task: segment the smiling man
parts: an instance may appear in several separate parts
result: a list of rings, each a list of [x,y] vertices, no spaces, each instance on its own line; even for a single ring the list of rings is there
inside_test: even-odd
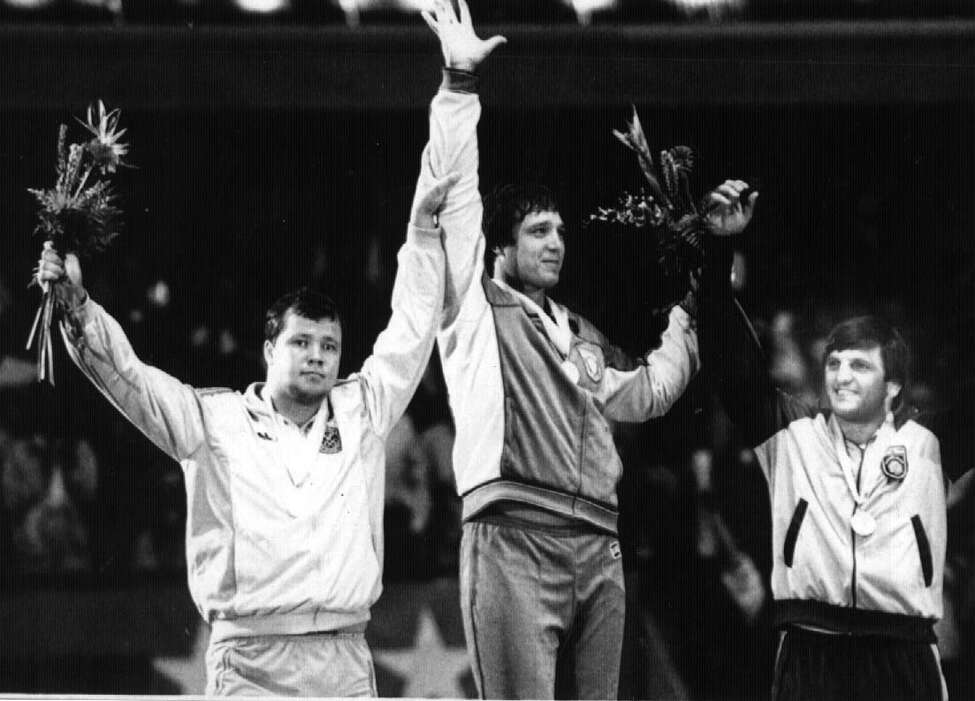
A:
[[[138,359],[118,323],[84,292],[76,257],[63,259],[47,245],[36,273],[41,284],[52,284],[65,316],[63,330],[69,353],[78,367],[121,413],[183,468],[187,498],[186,551],[190,594],[211,631],[207,658],[207,695],[350,697],[377,695],[372,660],[363,632],[381,588],[385,438],[406,407],[429,360],[442,311],[446,264],[436,213],[454,178],[445,176],[418,193],[405,245],[400,248],[390,321],[357,374],[337,381],[343,329],[335,306],[325,296],[304,288],[281,298],[268,311],[265,324],[266,382],[251,384],[243,394],[227,389],[195,389]]]
[[[430,109],[430,140],[423,154],[421,184],[455,171],[461,177],[444,202],[441,224],[452,234],[446,241],[448,276],[444,321],[438,340],[456,431],[453,459],[457,488],[463,499],[460,581],[465,637],[479,695],[488,698],[616,698],[624,625],[624,579],[617,529],[617,489],[622,469],[610,422],[640,422],[664,415],[679,398],[699,366],[694,318],[681,306],[673,306],[659,347],[634,360],[625,355],[585,318],[553,300],[549,294],[558,283],[565,255],[564,224],[553,194],[541,186],[509,185],[495,190],[483,205],[479,189],[477,127],[480,111],[475,71],[504,38],[478,39],[465,0],[459,0],[457,13],[448,0],[437,0],[426,20],[439,38],[445,62],[444,81]],[[744,217],[714,223],[741,229]]]
[[[725,242],[710,239],[703,313],[706,318],[703,358],[727,411],[754,450],[769,487],[772,516],[774,622],[783,631],[774,676],[773,700],[941,699],[945,693],[933,625],[942,616],[942,581],[946,542],[946,484],[975,464],[971,419],[960,412],[923,416],[903,401],[909,378],[910,350],[899,332],[882,319],[867,315],[846,320],[830,331],[823,357],[825,408],[807,405],[777,389],[769,379],[766,363],[735,303],[730,285],[731,249]],[[713,195],[716,205],[732,211],[740,207],[741,186],[730,182]]]

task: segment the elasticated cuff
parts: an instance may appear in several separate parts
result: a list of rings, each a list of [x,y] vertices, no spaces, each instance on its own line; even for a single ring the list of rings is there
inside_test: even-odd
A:
[[[438,227],[431,229],[419,227],[411,223],[408,225],[407,240],[422,246],[441,246],[442,229]]]
[[[456,92],[474,94],[478,94],[479,82],[479,78],[475,73],[445,67],[442,71],[443,75],[443,79],[441,85],[441,89]]]

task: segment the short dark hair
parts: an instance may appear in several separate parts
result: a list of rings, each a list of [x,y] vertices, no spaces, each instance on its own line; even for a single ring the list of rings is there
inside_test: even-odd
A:
[[[515,228],[529,213],[559,211],[558,204],[553,193],[543,185],[526,183],[507,185],[497,188],[486,197],[484,203],[483,231],[485,235],[487,251],[492,252],[515,243]]]
[[[274,343],[284,326],[286,316],[289,311],[304,318],[314,320],[326,319],[333,320],[341,325],[341,319],[336,305],[328,296],[307,287],[302,287],[282,296],[274,302],[265,314],[264,334],[266,340]]]
[[[852,349],[866,349],[879,346],[884,366],[884,380],[900,382],[902,397],[910,378],[911,350],[898,329],[881,317],[873,315],[865,315],[851,318],[837,324],[829,333],[823,354],[822,363],[824,367],[831,352]]]

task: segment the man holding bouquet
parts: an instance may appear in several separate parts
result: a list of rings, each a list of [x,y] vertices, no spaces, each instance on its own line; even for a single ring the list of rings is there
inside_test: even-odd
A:
[[[416,199],[405,245],[400,249],[389,324],[379,337],[359,373],[337,381],[343,328],[337,311],[328,298],[304,288],[281,298],[267,312],[263,353],[267,368],[266,382],[251,384],[243,394],[226,389],[195,389],[138,359],[120,327],[83,289],[76,256],[62,257],[48,244],[42,254],[36,279],[43,285],[51,285],[63,315],[62,333],[73,361],[110,402],[153,442],[182,465],[188,504],[186,551],[190,594],[211,630],[207,661],[207,695],[376,696],[372,659],[363,635],[371,607],[381,592],[385,436],[406,408],[428,362],[443,306],[445,260],[436,213],[455,178],[448,176],[424,184]]]
[[[564,224],[553,195],[545,188],[510,186],[500,190],[484,210],[479,192],[477,127],[480,111],[475,70],[503,38],[478,39],[465,1],[460,0],[457,14],[447,0],[438,0],[425,19],[441,41],[446,77],[430,111],[430,139],[422,157],[421,184],[456,171],[461,177],[444,204],[440,222],[451,234],[446,240],[448,271],[445,317],[438,342],[457,431],[453,457],[457,488],[463,499],[460,587],[467,646],[480,696],[487,698],[616,698],[624,624],[624,582],[617,528],[617,486],[622,470],[609,421],[641,422],[665,414],[684,391],[699,365],[693,316],[680,305],[673,306],[660,348],[632,361],[585,319],[552,300],[547,294],[558,282],[565,253]],[[714,223],[735,234],[746,222],[728,218]],[[493,258],[485,269],[485,246]]]

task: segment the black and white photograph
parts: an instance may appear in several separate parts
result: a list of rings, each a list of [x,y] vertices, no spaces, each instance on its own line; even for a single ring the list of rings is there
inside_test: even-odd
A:
[[[975,698],[975,154],[975,6],[961,0],[0,0],[0,698],[248,697],[782,701],[962,700]]]

